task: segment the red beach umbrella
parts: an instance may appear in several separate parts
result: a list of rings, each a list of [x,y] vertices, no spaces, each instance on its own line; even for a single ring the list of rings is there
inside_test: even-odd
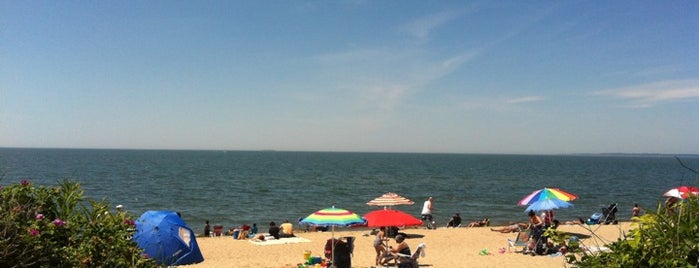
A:
[[[412,205],[415,203],[414,202],[410,200],[395,193],[389,192],[388,192],[379,197],[376,198],[366,203],[367,205],[374,206],[384,206],[384,207],[400,205]]]
[[[693,195],[694,196],[699,196],[699,188],[691,186],[680,186],[669,190],[663,194],[663,196],[670,197],[678,197],[676,198],[684,199],[689,197]]]
[[[367,226],[370,227],[395,226],[412,226],[421,225],[422,221],[404,212],[398,210],[388,209],[383,209],[370,212],[364,215],[364,218],[367,222]]]

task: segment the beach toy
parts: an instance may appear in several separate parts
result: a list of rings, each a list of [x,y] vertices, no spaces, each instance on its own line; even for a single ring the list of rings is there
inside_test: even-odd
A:
[[[480,251],[479,255],[483,256],[487,255],[491,255],[490,254],[487,250],[488,249],[484,248]]]
[[[308,259],[309,259],[311,255],[311,251],[310,250],[306,250],[303,255],[303,257],[304,261],[308,261]]]
[[[498,252],[498,253],[503,254],[507,251],[506,250],[505,248],[500,248]]]

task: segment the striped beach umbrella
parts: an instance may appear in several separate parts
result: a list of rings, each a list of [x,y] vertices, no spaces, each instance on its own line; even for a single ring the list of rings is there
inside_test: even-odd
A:
[[[534,211],[544,211],[562,208],[566,208],[571,207],[574,205],[570,203],[559,199],[544,199],[535,202],[529,205],[525,211],[526,212],[531,210]]]
[[[536,202],[541,200],[552,199],[557,199],[568,202],[577,199],[577,195],[575,195],[566,191],[562,190],[558,188],[542,188],[544,189],[537,190],[528,195],[519,201],[517,205],[523,206],[527,206],[531,205]]]
[[[374,206],[383,206],[385,207],[401,205],[412,205],[415,203],[410,200],[395,193],[389,192],[366,203],[367,205]]]
[[[348,210],[337,208],[333,207],[322,209],[317,211],[313,213],[301,220],[301,223],[305,223],[317,226],[323,226],[327,227],[332,226],[339,226],[344,227],[361,224],[364,224],[364,219],[360,216]]]
[[[668,197],[676,197],[682,199],[689,198],[687,197],[694,196],[699,196],[699,188],[691,186],[678,186],[680,187],[673,188],[664,193],[663,196]]]

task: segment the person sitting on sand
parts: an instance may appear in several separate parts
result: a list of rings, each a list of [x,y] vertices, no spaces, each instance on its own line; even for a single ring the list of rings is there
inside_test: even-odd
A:
[[[253,223],[251,228],[250,230],[250,234],[252,235],[256,235],[258,232],[258,228],[256,223]]]
[[[280,237],[284,238],[291,237],[295,237],[294,233],[293,232],[293,224],[290,223],[289,220],[285,220],[279,227],[281,231],[279,235]]]
[[[272,221],[271,223],[270,221],[268,233],[273,237],[276,239],[279,239],[280,237],[280,228],[276,226],[275,222]]]
[[[455,213],[451,218],[449,221],[446,226],[447,228],[452,227],[459,227],[461,223],[461,218],[459,214],[460,213]]]
[[[389,246],[389,248],[385,255],[385,257],[381,260],[380,264],[382,265],[386,265],[389,261],[393,260],[397,260],[399,258],[398,253],[410,256],[411,254],[412,256],[411,251],[408,245],[404,240],[405,240],[405,236],[404,236],[400,234],[395,236],[395,240],[398,245],[395,248],[391,246]]]
[[[241,228],[241,229],[238,234],[238,236],[236,239],[240,240],[244,240],[247,239],[250,233],[250,226],[249,226],[246,224],[244,224]]]
[[[498,229],[499,228],[491,228],[491,231],[494,231],[502,233],[510,233],[517,232],[521,230],[525,229],[529,226],[528,225],[527,223],[516,223],[506,226],[504,226]]]
[[[489,226],[490,223],[489,218],[484,218],[483,220],[479,221],[477,221],[469,223],[468,227],[478,227]]]

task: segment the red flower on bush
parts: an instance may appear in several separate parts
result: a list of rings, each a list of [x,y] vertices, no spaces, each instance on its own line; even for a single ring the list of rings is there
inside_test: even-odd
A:
[[[29,184],[29,183],[26,179],[22,179],[24,180],[21,180],[21,185],[24,186],[28,186]]]
[[[135,221],[130,219],[124,219],[124,224],[131,226],[135,226]]]
[[[40,220],[44,219],[44,215],[39,213],[39,214],[36,215],[36,219],[39,220]]]
[[[32,236],[36,236],[40,234],[40,231],[36,229],[31,229],[30,228],[29,233]]]
[[[66,222],[62,220],[57,218],[58,219],[56,219],[52,222],[55,226],[60,227],[61,227],[65,226]]]

